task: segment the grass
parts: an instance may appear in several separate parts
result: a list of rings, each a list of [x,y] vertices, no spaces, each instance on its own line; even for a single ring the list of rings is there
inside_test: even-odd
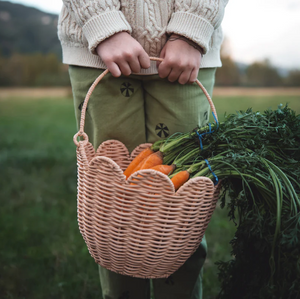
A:
[[[0,149],[1,214],[0,218],[1,226],[0,261],[1,269],[0,290],[0,298],[101,298],[98,279],[97,270],[78,231],[76,219],[76,164],[75,149],[71,138],[76,130],[71,99],[65,99],[56,100],[44,99],[38,101],[12,99],[5,101],[1,101],[2,108],[0,114],[0,130],[2,138]]]
[[[270,108],[275,109],[281,104],[288,104],[290,108],[291,108],[300,114],[300,96],[245,96],[241,97],[237,96],[231,97],[223,97],[219,96],[213,98],[213,99],[220,121],[224,120],[224,116],[225,112],[228,113],[235,113],[236,111],[243,110],[245,111],[248,108],[253,108],[254,111],[263,111]]]
[[[76,130],[72,99],[49,99],[45,98],[38,100],[11,98],[0,101],[0,170],[0,199],[1,203],[0,216],[0,298],[11,299],[31,298],[36,299],[60,298],[64,299],[77,298],[101,298],[101,293],[96,265],[90,256],[78,229],[76,217],[76,166],[75,147],[72,138]],[[204,299],[214,299],[219,290],[215,261],[230,259],[230,247],[229,242],[233,236],[235,228],[228,220],[226,215],[227,211],[217,208],[206,233],[209,251],[205,265],[204,280]],[[221,120],[225,111],[230,112],[250,107],[261,111],[271,106],[275,109],[278,104],[289,102],[291,108],[300,113],[300,97],[228,98],[216,97],[214,101]]]

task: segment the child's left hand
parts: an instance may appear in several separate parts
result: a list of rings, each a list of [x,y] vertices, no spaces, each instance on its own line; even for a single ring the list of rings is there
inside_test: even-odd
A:
[[[158,73],[161,78],[165,78],[167,77],[170,82],[174,82],[178,80],[179,84],[193,83],[196,81],[198,74],[202,56],[200,51],[193,47],[192,45],[185,41],[180,39],[171,41],[167,41],[160,54],[160,58],[164,58],[163,62],[157,62],[158,69]],[[178,35],[172,35],[172,39],[178,37]]]

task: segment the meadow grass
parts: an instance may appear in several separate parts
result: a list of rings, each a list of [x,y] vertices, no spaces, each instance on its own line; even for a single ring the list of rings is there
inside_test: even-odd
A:
[[[76,167],[75,146],[72,140],[76,127],[72,101],[70,98],[33,100],[20,98],[11,98],[0,101],[0,170],[0,198],[1,202],[0,217],[0,298],[15,299],[23,298],[36,299],[60,298],[64,299],[79,298],[101,298],[101,293],[97,266],[89,254],[78,229],[76,215]],[[235,227],[227,218],[227,211],[218,207],[215,212],[209,225],[206,235],[209,249],[204,272],[204,299],[214,299],[219,291],[219,283],[217,277],[216,261],[230,259],[230,241],[234,235]],[[276,108],[278,104],[288,102],[293,109],[300,113],[300,97],[265,97],[261,98],[239,97],[234,98],[216,97],[214,101],[221,121],[225,112],[229,113],[250,107],[257,111],[261,111],[269,107]]]
[[[234,113],[241,110],[245,111],[249,108],[251,108],[255,111],[263,112],[264,110],[271,109],[276,109],[280,105],[284,105],[288,104],[289,107],[294,110],[299,114],[300,112],[300,96],[276,96],[234,96],[233,97],[225,96],[224,97],[220,96],[213,97],[213,99],[220,121],[224,120],[225,114]]]

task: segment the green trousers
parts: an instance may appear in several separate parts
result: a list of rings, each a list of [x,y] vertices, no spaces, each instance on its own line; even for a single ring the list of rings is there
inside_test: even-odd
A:
[[[192,130],[197,126],[203,126],[208,122],[210,109],[207,99],[197,84],[187,85],[181,85],[177,82],[171,83],[166,79],[162,79],[157,75],[134,75],[115,78],[109,73],[100,82],[95,89],[88,104],[84,129],[95,149],[105,140],[115,139],[124,143],[131,152],[139,144],[147,142],[152,143],[158,139],[167,137],[177,132],[187,132]],[[206,241],[204,237],[198,249],[176,272],[166,279],[152,279],[154,299],[202,299],[202,267],[205,260],[207,249]],[[103,295],[103,299],[150,299],[150,281],[146,279],[140,279],[118,274],[99,266],[100,281]],[[69,71],[72,87],[76,119],[79,127],[81,110],[87,91],[97,77],[101,74],[102,70],[75,66],[70,66]],[[208,68],[199,70],[198,79],[205,87],[210,95],[212,94],[216,68]]]

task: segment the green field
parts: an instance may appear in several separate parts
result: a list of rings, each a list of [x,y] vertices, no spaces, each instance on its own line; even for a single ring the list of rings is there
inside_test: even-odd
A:
[[[76,217],[76,166],[75,147],[72,138],[76,130],[72,99],[46,99],[35,100],[20,98],[1,99],[0,120],[0,197],[1,201],[0,218],[0,298],[11,299],[60,298],[64,299],[79,298],[101,298],[101,293],[96,265],[90,256],[78,229]],[[233,236],[235,229],[234,225],[227,220],[226,210],[216,209],[206,234],[209,250],[204,273],[204,299],[214,299],[220,289],[217,277],[217,269],[214,263],[219,260],[230,259],[230,247],[229,242]],[[214,101],[221,121],[224,117],[224,112],[230,113],[251,107],[258,112],[270,107],[274,109],[280,104],[289,103],[290,107],[300,113],[300,96],[266,96],[264,97],[215,97]]]

